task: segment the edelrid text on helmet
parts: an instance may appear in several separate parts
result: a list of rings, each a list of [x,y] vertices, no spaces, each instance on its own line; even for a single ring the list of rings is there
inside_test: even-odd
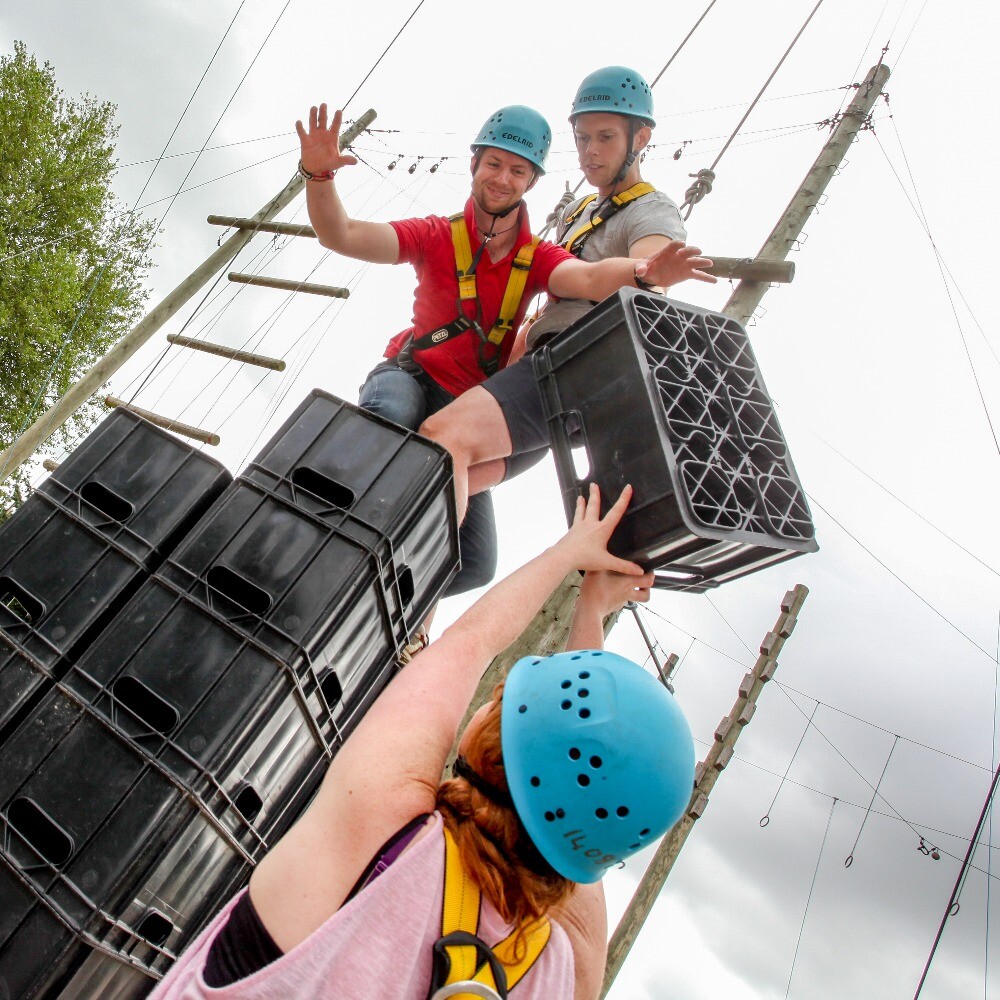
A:
[[[603,651],[578,651],[545,658],[523,658],[514,665],[504,688],[501,722],[501,741],[507,782],[519,818],[543,857],[562,876],[581,883],[598,881],[608,868],[656,840],[680,818],[689,802],[694,780],[694,746],[686,720],[672,695],[661,684],[629,659]]]
[[[636,119],[649,127],[655,127],[652,94],[649,86],[641,74],[625,66],[609,66],[597,70],[586,76],[578,88],[569,117],[570,123],[580,114],[597,111],[613,113]]]
[[[550,127],[542,115],[533,109],[519,104],[499,109],[485,122],[476,140],[470,147],[474,153],[485,147],[502,149],[522,157],[532,164],[539,174],[543,174],[546,160],[551,143],[552,135]]]

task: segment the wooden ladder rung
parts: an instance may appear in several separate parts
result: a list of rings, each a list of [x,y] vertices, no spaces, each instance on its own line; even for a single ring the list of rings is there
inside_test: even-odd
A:
[[[214,215],[210,215],[206,218],[209,224],[234,228],[242,230],[250,230],[281,235],[301,236],[311,238],[316,238],[315,230],[311,226],[304,224],[269,222],[259,222],[252,219]]]
[[[246,284],[298,292],[303,292],[337,298],[347,299],[350,295],[349,289],[339,287],[292,280],[253,275],[235,272],[230,272],[228,276],[230,281]]]
[[[221,439],[219,435],[170,418],[164,417],[126,402],[108,394],[104,400],[105,405],[111,408],[121,408],[140,416],[157,426],[194,439],[210,445],[217,446]]]
[[[171,334],[167,336],[168,342],[177,346],[186,347],[209,354],[233,360],[278,372],[284,371],[286,367],[285,361],[209,342],[186,337],[179,334]]]
[[[707,253],[703,254],[713,260],[713,267],[705,270],[719,278],[779,283],[791,283],[794,277],[795,269],[795,262],[745,258],[722,257]]]

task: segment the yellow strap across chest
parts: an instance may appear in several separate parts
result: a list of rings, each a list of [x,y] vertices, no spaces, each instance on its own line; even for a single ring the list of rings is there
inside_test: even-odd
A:
[[[521,247],[512,264],[497,320],[487,336],[488,341],[496,346],[500,344],[513,327],[514,320],[524,293],[535,250],[541,240],[534,236],[530,242]],[[463,212],[450,217],[451,232],[454,250],[460,303],[477,299],[476,277],[472,269],[473,259],[468,230]]]
[[[458,930],[477,935],[478,930],[481,899],[480,891],[463,867],[457,843],[449,830],[445,828],[444,833],[446,846],[442,916],[442,938]],[[506,969],[508,991],[512,989],[534,964],[551,937],[551,925],[546,917],[524,924],[524,932],[527,945],[524,956],[518,961],[515,954],[516,929],[491,949]],[[451,968],[445,985],[465,981],[480,982],[495,990],[496,984],[488,962],[476,970],[477,955],[476,948],[470,945],[447,947]],[[462,994],[456,1000],[464,997],[473,1000],[468,994]]]
[[[602,209],[602,214],[592,216],[590,220],[562,241],[564,248],[572,253],[575,245],[584,237],[603,223],[614,214],[628,204],[647,194],[655,192],[655,187],[647,182],[639,182],[622,192],[613,196],[610,200],[610,204]],[[588,195],[580,204],[565,220],[567,231],[572,224],[595,199],[597,195]]]

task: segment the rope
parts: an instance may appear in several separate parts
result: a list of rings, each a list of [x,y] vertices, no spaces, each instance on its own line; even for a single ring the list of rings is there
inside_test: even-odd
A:
[[[650,85],[651,88],[656,85],[700,25],[715,4],[716,0],[711,1],[693,26]]]
[[[420,1],[382,53],[348,99],[344,104],[341,110],[345,109],[357,95],[362,87],[369,78],[398,39],[407,26],[423,5],[425,0]]]
[[[763,828],[769,824],[771,812],[783,787],[806,736],[813,723],[814,717],[820,705],[817,700],[791,757],[772,800],[765,813],[759,821],[759,825]]]
[[[808,498],[812,504],[820,510],[835,524],[915,597],[943,621],[988,658],[992,663],[996,663],[996,657],[979,644],[969,635],[905,581],[870,549],[866,546],[811,495],[807,494]]]
[[[571,190],[567,180],[565,191],[557,203],[553,211],[548,214],[546,221],[546,230],[557,222],[560,215],[575,199],[575,190]]]
[[[694,183],[685,191],[685,197],[680,209],[688,208],[684,217],[685,221],[689,218],[694,206],[712,191],[716,174],[713,168],[702,168],[695,174],[689,174],[689,177],[695,178]],[[735,135],[735,132],[722,151],[724,152]]]
[[[859,842],[876,797],[879,795],[879,790],[888,768],[891,757],[899,740],[899,736],[894,733],[894,741],[888,755],[878,782],[874,788],[871,800],[867,808],[853,846],[849,854],[844,863],[844,867],[848,868],[853,864],[855,851]]]
[[[838,800],[835,796],[832,802],[827,824],[821,845],[808,895],[790,970],[785,996],[788,997],[798,953],[810,904],[815,886],[822,857],[824,851],[834,812]]]
[[[821,5],[824,0],[817,0],[816,4],[783,54],[710,167],[690,176],[696,179],[686,193],[685,200],[680,207],[688,209],[683,219],[688,220],[695,204],[701,201],[712,189],[712,182],[715,178],[715,169],[725,153],[754,109]]]
[[[953,315],[959,335],[978,395],[996,450],[1000,456],[1000,443],[997,430],[986,402],[983,390],[968,344],[944,270],[943,259],[932,234],[930,228],[905,150],[902,145],[900,133],[893,117],[893,127],[896,133],[897,140],[919,209],[918,217],[930,243],[941,278]],[[903,186],[898,175],[876,133],[876,140],[897,180]]]

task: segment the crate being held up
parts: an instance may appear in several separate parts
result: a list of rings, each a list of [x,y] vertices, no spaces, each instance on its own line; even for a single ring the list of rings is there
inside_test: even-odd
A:
[[[740,323],[721,314],[637,290],[623,290],[603,302],[554,341],[535,353],[533,360],[544,403],[567,517],[571,518],[577,497],[594,481],[609,501],[629,482],[635,488],[632,504],[612,539],[610,551],[657,571],[657,587],[698,593],[817,548],[810,512],[745,330]],[[577,469],[581,449],[586,454],[587,469]]]

